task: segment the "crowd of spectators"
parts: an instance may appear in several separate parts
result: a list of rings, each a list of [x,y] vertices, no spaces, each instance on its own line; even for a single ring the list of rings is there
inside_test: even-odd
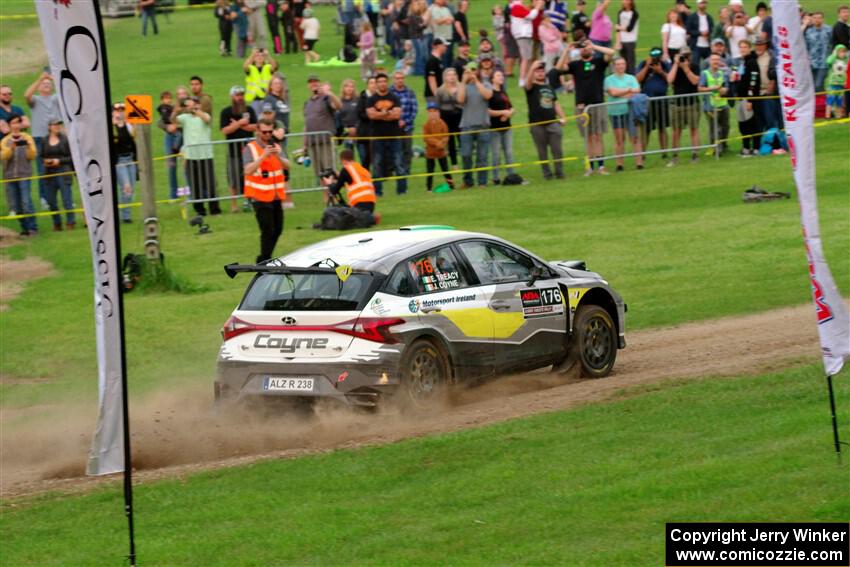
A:
[[[743,137],[741,156],[757,154],[759,132],[782,126],[775,70],[770,9],[762,1],[747,15],[742,0],[732,0],[712,12],[706,0],[698,0],[693,11],[684,0],[673,3],[656,35],[657,43],[643,58],[637,48],[642,22],[636,0],[623,0],[615,15],[610,0],[600,0],[592,9],[579,0],[571,13],[563,0],[511,0],[492,7],[491,30],[470,30],[467,0],[341,0],[338,22],[355,32],[363,90],[352,78],[343,81],[338,92],[317,75],[309,76],[303,109],[304,135],[296,149],[290,140],[291,88],[278,65],[279,56],[302,51],[308,63],[316,60],[321,27],[308,0],[218,0],[214,9],[220,35],[220,54],[230,57],[232,33],[237,33],[236,55],[243,58],[244,83],[229,89],[230,102],[217,112],[200,76],[190,77],[189,86],[161,93],[158,125],[164,132],[170,197],[192,195],[197,214],[219,214],[212,140],[216,129],[228,141],[227,184],[231,198],[244,194],[243,150],[263,117],[269,119],[282,150],[308,155],[317,179],[333,166],[338,144],[355,151],[361,165],[371,171],[378,196],[384,191],[380,178],[394,176],[396,193],[405,194],[417,143],[423,145],[428,174],[439,165],[448,185],[455,186],[452,171],[462,167],[462,187],[524,182],[514,169],[514,138],[528,135],[511,127],[526,123],[546,179],[563,179],[564,124],[572,118],[590,159],[585,175],[606,174],[604,140],[610,126],[616,170],[625,169],[624,156],[634,156],[637,169],[644,168],[647,148],[657,146],[670,167],[678,164],[680,149],[690,149],[692,161],[698,159],[701,117],[708,119],[710,142],[721,153],[727,150],[732,113]],[[0,86],[0,133],[9,210],[22,213],[33,212],[29,177],[68,171],[70,159],[51,76],[44,72],[23,94],[32,116],[12,104],[11,88]],[[827,91],[825,116],[841,116],[846,112],[848,7],[842,5],[832,26],[822,12],[801,12],[800,24],[810,56],[816,90]],[[121,203],[132,201],[136,176],[134,132],[120,103],[113,106],[113,141]],[[43,208],[57,211],[60,196],[66,209],[73,207],[69,184],[41,177],[38,196]],[[527,99],[527,116],[517,117],[513,99],[521,94]],[[572,93],[576,117],[567,117],[561,100]],[[377,66],[386,53],[398,61],[394,69]],[[428,110],[424,130],[415,127],[420,108]],[[34,219],[21,223],[24,234],[38,231]],[[122,209],[121,220],[132,223],[130,209]],[[53,215],[54,229],[62,230],[62,218]],[[74,227],[74,215],[66,216],[65,227]],[[434,184],[430,175],[423,183],[429,191]]]

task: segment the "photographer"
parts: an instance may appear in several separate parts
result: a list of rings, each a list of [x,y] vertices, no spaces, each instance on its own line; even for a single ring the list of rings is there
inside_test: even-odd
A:
[[[700,114],[698,92],[699,77],[700,73],[698,64],[693,60],[689,47],[684,47],[676,57],[668,77],[668,82],[672,85],[674,94],[683,98],[673,99],[672,112],[672,159],[666,166],[672,167],[678,164],[678,153],[682,131],[686,128],[690,129],[691,146],[695,148],[699,143],[699,122]],[[698,158],[697,149],[692,149],[691,161],[695,162]]]
[[[641,92],[650,98],[648,119],[642,130],[642,148],[648,148],[649,139],[651,131],[657,129],[661,149],[666,151],[668,146],[667,129],[670,125],[669,104],[666,98],[668,88],[669,78],[668,74],[671,69],[671,64],[662,60],[663,50],[659,47],[655,47],[650,50],[648,58],[639,64],[636,77],[641,86]],[[674,59],[678,57],[678,49],[676,53],[671,55]],[[666,158],[666,153],[661,155]]]
[[[330,196],[340,201],[344,204],[345,202],[340,195],[341,190],[345,187],[348,206],[366,211],[374,214],[377,198],[375,188],[369,171],[354,161],[354,152],[350,149],[346,149],[339,153],[342,167],[338,175],[331,173],[322,177],[322,184],[328,187]]]
[[[462,163],[465,170],[470,170],[473,166],[472,154],[474,148],[476,155],[475,168],[486,168],[489,164],[490,145],[491,141],[489,109],[489,101],[493,95],[492,86],[489,82],[481,82],[476,63],[470,63],[465,69],[462,79],[462,84],[458,91],[457,101],[463,108],[460,125],[461,134],[460,139]],[[488,170],[477,171],[477,180],[479,188],[487,185],[488,177]],[[473,177],[472,172],[467,171],[463,173],[464,188],[470,188],[473,184]]]
[[[126,122],[124,102],[113,103],[112,116],[112,146],[116,160],[114,164],[120,204],[129,204],[133,200],[135,185],[138,175],[136,160],[135,130],[133,126]],[[119,208],[119,215],[123,223],[132,223],[131,214],[129,207]]]
[[[321,82],[318,76],[311,74],[308,78],[308,87],[312,96],[304,103],[305,137],[305,147],[311,159],[316,177],[320,179],[320,172],[333,167],[333,155],[334,149],[331,134],[336,131],[336,113],[341,107],[341,103],[338,97],[333,93],[329,84]]]
[[[255,99],[262,100],[266,97],[273,74],[278,69],[278,64],[270,55],[265,48],[254,48],[243,64],[243,70],[245,73],[245,100],[250,105]]]
[[[276,244],[283,231],[284,221],[283,203],[286,198],[286,184],[288,177],[289,161],[280,155],[280,146],[272,141],[275,125],[273,120],[261,119],[256,130],[256,139],[247,144],[243,151],[244,181],[244,195],[252,200],[256,218],[260,231],[260,253],[255,260],[259,263],[271,258]]]
[[[729,105],[726,99],[729,89],[729,83],[727,73],[720,67],[720,55],[712,54],[709,59],[709,68],[702,71],[698,88],[700,92],[706,92],[711,93],[710,98],[705,102],[704,107],[707,117],[710,122],[710,144],[718,144],[715,151],[718,155],[725,152],[729,130]]]
[[[554,177],[558,179],[563,179],[562,125],[565,120],[565,115],[557,99],[556,90],[547,80],[545,68],[545,64],[541,59],[532,63],[525,84],[526,95],[529,115],[529,123],[535,124],[531,129],[531,133],[538,155],[538,159],[543,162],[541,166],[544,179],[549,180],[553,178],[552,171],[548,162],[550,150],[554,169]]]
[[[32,137],[21,131],[23,127],[23,116],[13,113],[8,115],[6,120],[10,131],[0,142],[0,160],[3,164],[3,171],[6,189],[12,211],[11,214],[34,214],[31,191],[32,161],[37,157],[37,151],[35,143]],[[21,227],[21,236],[35,235],[39,230],[34,216],[18,219]]]
[[[186,174],[192,193],[192,200],[216,199],[216,186],[213,157],[213,148],[211,144],[211,116],[201,109],[199,99],[193,97],[181,100],[175,111],[174,121],[182,128],[184,144],[182,150],[186,167]],[[204,202],[194,202],[193,207],[197,214],[203,216],[207,214]],[[219,201],[211,200],[209,206],[210,214],[216,215],[221,213]]]

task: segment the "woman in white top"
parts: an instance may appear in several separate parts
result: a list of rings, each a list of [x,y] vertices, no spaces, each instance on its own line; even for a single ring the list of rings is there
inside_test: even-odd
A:
[[[634,0],[622,0],[622,9],[618,12],[616,28],[619,36],[619,40],[621,47],[620,52],[622,56],[626,61],[628,74],[634,74],[635,70],[636,60],[635,50],[639,31],[639,15],[636,9]]]
[[[686,30],[680,23],[678,12],[674,9],[667,11],[667,22],[661,27],[663,58],[664,61],[669,62],[678,54],[679,50],[687,44],[687,34]]]

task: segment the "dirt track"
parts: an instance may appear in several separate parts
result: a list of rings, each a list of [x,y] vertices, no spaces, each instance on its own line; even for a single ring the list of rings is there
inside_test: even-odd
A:
[[[197,391],[170,392],[131,406],[135,480],[141,482],[277,458],[288,458],[345,447],[387,443],[409,438],[454,431],[610,399],[625,389],[669,379],[732,376],[764,372],[818,359],[819,351],[813,308],[809,304],[765,313],[627,334],[628,348],[621,352],[613,375],[601,380],[581,380],[540,373],[509,377],[458,394],[456,403],[437,414],[407,419],[395,414],[367,416],[329,408],[319,408],[317,418],[308,422],[288,420],[226,422],[211,417],[208,386],[200,396]],[[107,482],[117,482],[117,478],[87,478],[82,475],[94,418],[92,407],[77,412],[38,407],[23,431],[16,427],[12,436],[6,429],[0,466],[0,489],[3,498],[15,498],[48,490],[84,491]],[[61,413],[63,428],[57,428],[55,419],[38,419],[49,413]],[[21,416],[7,410],[2,417],[3,422]]]

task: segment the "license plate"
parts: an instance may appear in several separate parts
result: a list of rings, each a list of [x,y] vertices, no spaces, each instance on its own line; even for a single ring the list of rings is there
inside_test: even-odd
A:
[[[266,376],[264,382],[264,391],[307,392],[312,392],[314,387],[314,378],[304,378],[294,377],[290,378],[278,377],[272,377]]]

